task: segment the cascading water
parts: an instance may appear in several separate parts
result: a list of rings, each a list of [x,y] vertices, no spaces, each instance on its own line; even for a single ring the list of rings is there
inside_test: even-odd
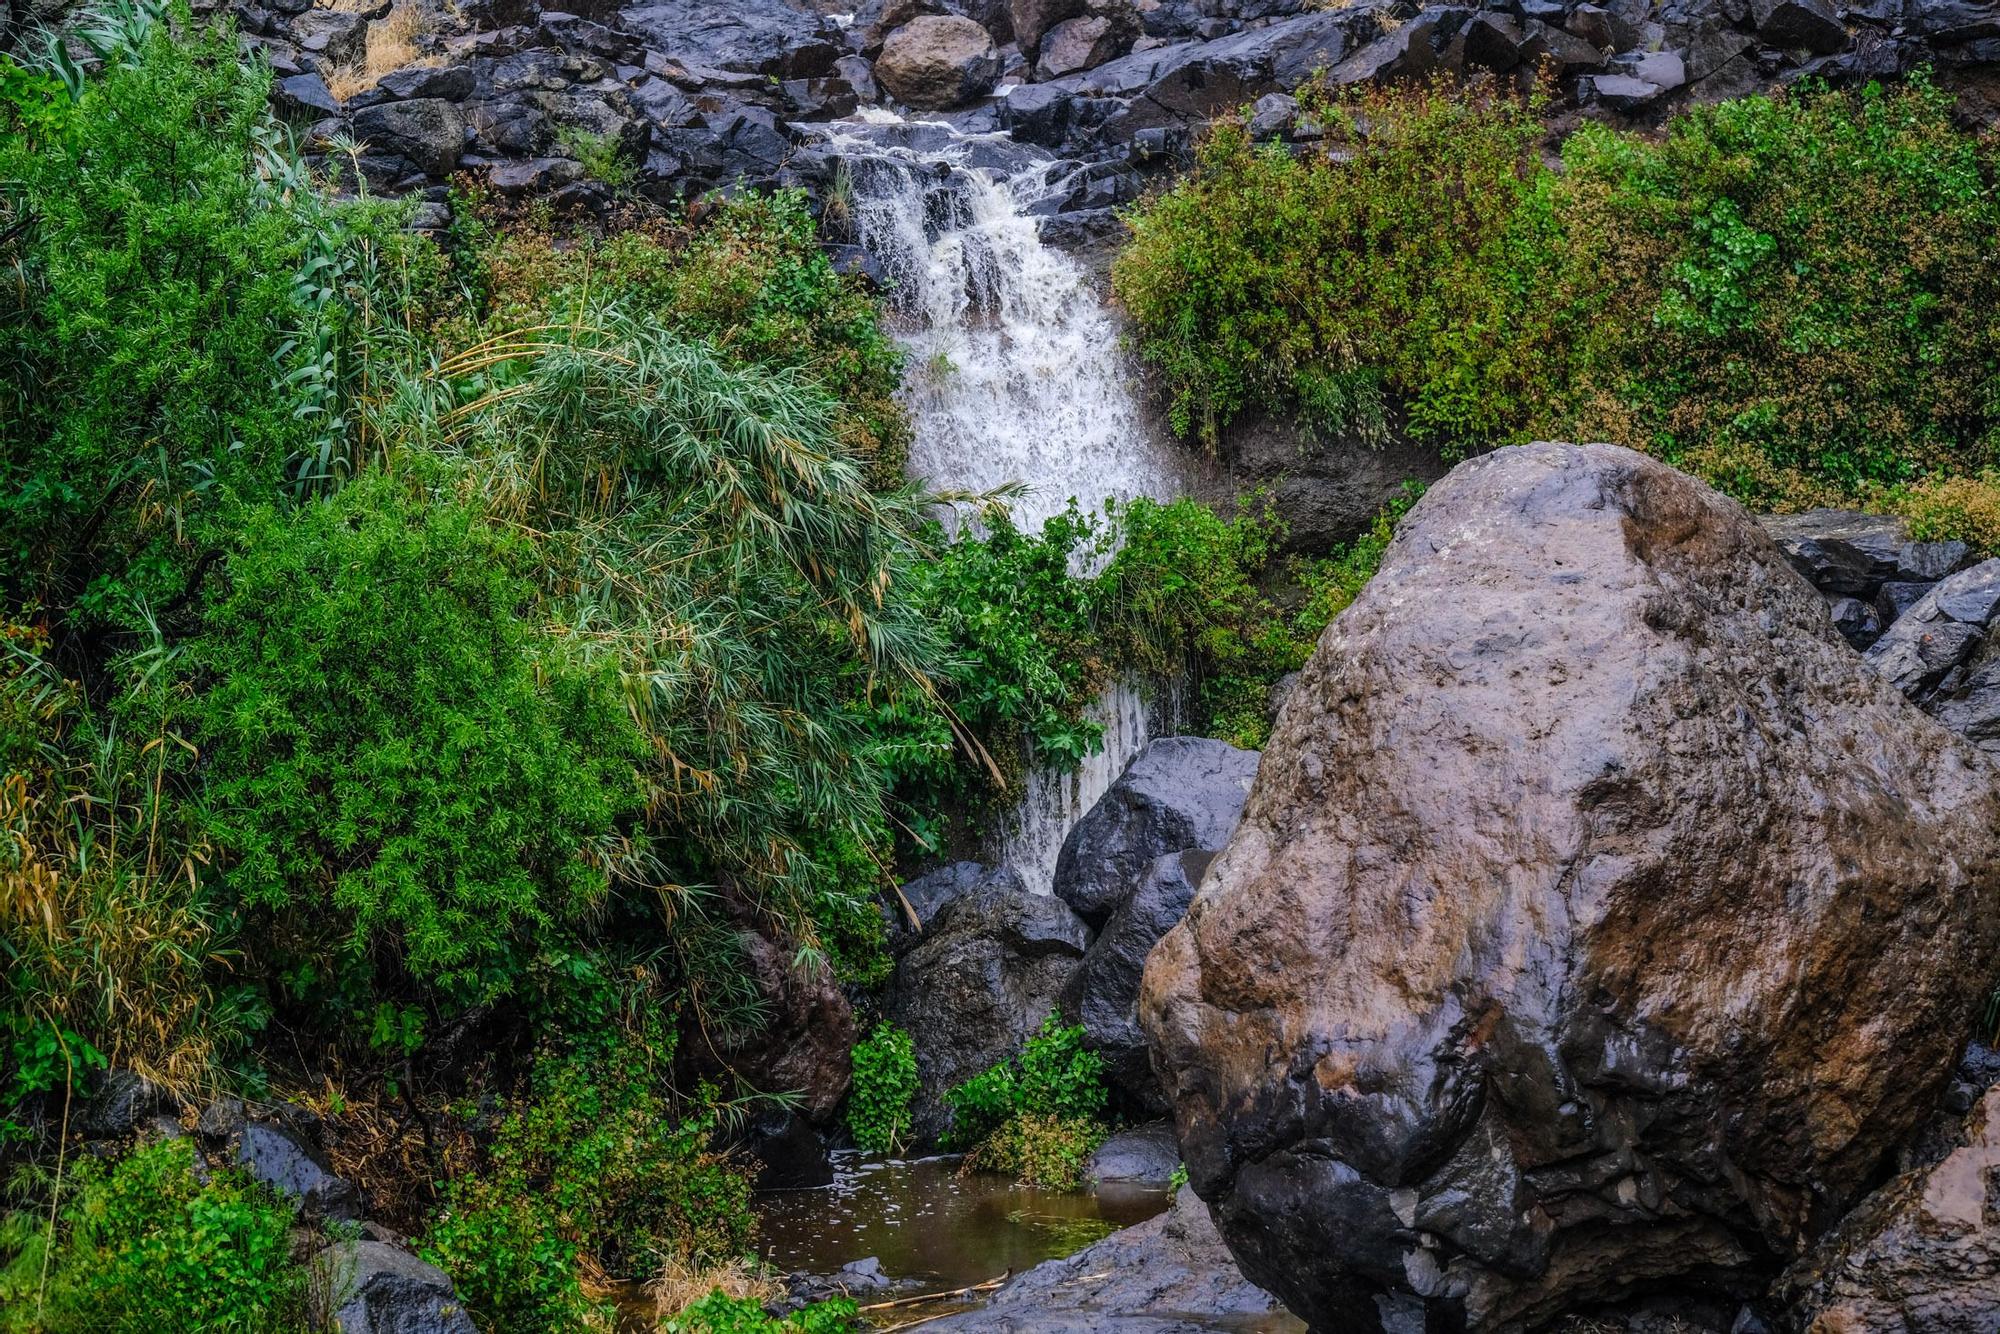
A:
[[[1116,326],[1077,261],[1042,241],[1036,216],[1050,212],[1069,190],[1075,168],[995,135],[961,136],[943,125],[877,121],[838,127],[830,143],[846,169],[848,203],[859,241],[885,271],[894,323],[909,355],[906,397],[915,429],[909,471],[935,488],[982,493],[1016,481],[1030,489],[1013,507],[1015,522],[1028,529],[1063,511],[1073,497],[1086,512],[1142,495],[1163,500],[1185,491],[1185,461],[1150,431],[1134,397]],[[1094,703],[1090,715],[1104,727],[1104,746],[1075,770],[1033,770],[1007,828],[997,835],[989,856],[1013,864],[1037,892],[1049,892],[1062,839],[1170,717],[1125,681]]]

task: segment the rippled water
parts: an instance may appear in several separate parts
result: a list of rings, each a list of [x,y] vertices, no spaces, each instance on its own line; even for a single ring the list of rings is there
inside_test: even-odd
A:
[[[1141,1222],[1165,1210],[1171,1198],[1165,1190],[1131,1187],[1103,1187],[1094,1192],[1063,1193],[1020,1186],[1003,1176],[983,1173],[958,1178],[956,1158],[874,1161],[851,1151],[834,1154],[836,1178],[832,1186],[758,1196],[760,1249],[769,1264],[785,1272],[831,1273],[848,1263],[874,1255],[892,1278],[921,1278],[932,1291],[962,1288],[1072,1253],[1119,1228]]]

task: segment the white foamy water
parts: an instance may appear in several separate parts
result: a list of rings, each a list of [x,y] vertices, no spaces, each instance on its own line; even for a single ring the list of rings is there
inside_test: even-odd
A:
[[[1075,498],[1086,511],[1101,509],[1105,499],[1168,498],[1184,490],[1182,457],[1145,428],[1115,324],[1077,262],[1039,238],[1036,215],[1061,197],[1074,166],[1024,152],[1000,136],[959,137],[925,125],[904,144],[851,137],[844,140],[857,238],[886,271],[899,336],[908,351],[905,398],[916,426],[909,471],[940,490],[985,492],[1017,480],[1031,489],[1014,507],[1016,525],[1033,530]]]
[[[1166,500],[1186,490],[1185,459],[1171,443],[1153,438],[1138,405],[1115,323],[1078,263],[1041,240],[1035,216],[1061,197],[1074,164],[1057,163],[998,136],[960,137],[937,125],[898,125],[879,114],[834,139],[846,165],[852,216],[859,241],[885,270],[898,337],[908,352],[905,398],[914,422],[909,472],[939,491],[986,492],[1015,481],[1030,489],[1013,507],[1016,525],[1031,531],[1075,501],[1087,512],[1140,496]],[[1063,839],[1149,741],[1174,727],[1171,703],[1149,704],[1134,682],[1122,682],[1092,704],[1088,714],[1104,728],[1103,747],[1071,771],[1045,767],[1031,770],[1016,808],[990,842],[988,861],[1015,865],[1032,890],[1049,893]]]

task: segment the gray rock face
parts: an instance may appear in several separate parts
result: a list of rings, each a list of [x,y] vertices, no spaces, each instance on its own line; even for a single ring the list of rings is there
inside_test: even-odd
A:
[[[990,34],[973,20],[953,15],[919,17],[892,33],[885,42],[874,71],[876,79],[889,94],[907,106],[928,111],[957,107],[991,90],[1000,72],[1000,60]]]
[[[1084,1176],[1099,1183],[1131,1184],[1160,1187],[1168,1185],[1180,1158],[1171,1123],[1162,1121],[1147,1124],[1112,1135],[1093,1153],[1085,1168]]]
[[[1869,1198],[1811,1258],[1787,1274],[1781,1289],[1800,1326],[1824,1334],[1863,1334],[1870,1331],[1921,1331],[1925,1334],[1986,1334],[2000,1327],[2000,1087],[1988,1090],[1964,1120],[1956,1145],[1936,1164],[1903,1174]]]
[[[1081,16],[1088,10],[1087,0],[1008,0],[1013,34],[1023,53],[1032,56],[1037,53],[1045,35],[1062,22]]]
[[[885,1007],[885,1015],[912,1035],[921,1087],[912,1107],[913,1136],[921,1142],[935,1142],[949,1126],[949,1113],[942,1100],[947,1090],[1015,1053],[1053,1010],[1059,990],[1084,954],[1087,933],[1083,922],[1057,898],[1030,893],[1016,883],[990,885],[946,902],[928,927],[923,940],[900,959]]]
[[[427,174],[443,177],[456,166],[463,152],[466,124],[464,114],[456,103],[440,98],[420,98],[385,102],[357,109],[353,117],[354,134],[376,152],[401,155]]]
[[[180,1105],[169,1089],[130,1069],[113,1069],[100,1075],[88,1098],[76,1109],[71,1128],[85,1140],[113,1140],[130,1137],[154,1118],[175,1113]]]
[[[1026,887],[1017,870],[1010,866],[989,867],[977,862],[961,861],[943,866],[912,879],[901,886],[901,896],[916,915],[921,926],[927,926],[947,904],[956,898],[988,888],[1003,888],[1026,893]],[[908,927],[907,916],[897,912],[893,929],[901,931]]]
[[[619,26],[643,39],[648,47],[696,69],[753,74],[782,80],[827,76],[843,51],[837,30],[809,7],[780,0],[666,0],[662,3],[638,5],[620,11]]]
[[[352,1221],[362,1217],[362,1196],[355,1184],[333,1173],[326,1160],[321,1123],[306,1109],[289,1104],[251,1112],[239,1099],[223,1098],[209,1105],[201,1114],[196,1132],[198,1142],[208,1154],[242,1168],[250,1176],[297,1200],[306,1218]]]
[[[1848,42],[1847,32],[1834,8],[1824,0],[1751,0],[1750,10],[1760,38],[1779,49],[1800,49],[1819,54],[1827,54],[1838,51]]]
[[[1052,79],[1083,71],[1104,63],[1120,54],[1121,34],[1109,18],[1093,16],[1067,20],[1048,31],[1040,45],[1036,67],[1038,78]]]
[[[1157,942],[1183,918],[1214,852],[1195,849],[1161,855],[1148,866],[1130,895],[1113,912],[1061,993],[1061,1009],[1066,1018],[1084,1027],[1086,1044],[1104,1059],[1107,1085],[1125,1109],[1149,1116],[1165,1116],[1171,1109],[1155,1076],[1138,1017],[1140,983],[1147,956]]]
[[[397,1248],[376,1240],[356,1240],[331,1245],[316,1261],[326,1272],[329,1292],[335,1304],[334,1323],[339,1334],[476,1334],[476,1327],[458,1301],[451,1279],[442,1271]]]
[[[1211,1334],[1254,1327],[1256,1318],[1284,1312],[1277,1300],[1245,1278],[1213,1224],[1206,1206],[1184,1187],[1171,1209],[1144,1223],[1119,1231],[1072,1256],[1038,1265],[1003,1287],[987,1308],[947,1318],[926,1328],[977,1334]]]
[[[1994,632],[2000,625],[2000,560],[1990,560],[1941,581],[1888,628],[1867,652],[1868,661],[1892,684],[1939,721],[1989,753],[2000,754],[2000,647]]]
[[[1917,712],[1834,635],[1817,595],[1740,507],[1656,461],[1618,447],[1533,444],[1461,463],[1404,521],[1374,581],[1327,630],[1279,721],[1242,821],[1184,919],[1150,955],[1139,1008],[1192,1176],[1247,1273],[1319,1329],[1381,1330],[1386,1300],[1438,1328],[1530,1329],[1564,1310],[1653,1291],[1752,1291],[1840,1216],[1934,1103],[1975,1005],[2000,960],[2000,796],[1989,761]]]
[[[1407,480],[1428,482],[1444,474],[1445,466],[1435,452],[1392,441],[1380,447],[1348,437],[1310,438],[1295,424],[1262,414],[1246,417],[1226,430],[1219,452],[1226,471],[1208,493],[1214,502],[1228,502],[1262,492],[1273,513],[1286,524],[1286,549],[1308,555],[1325,554],[1368,529],[1380,510],[1400,494]]]
[[[1803,576],[1822,592],[1874,600],[1887,582],[1933,582],[1965,568],[1973,559],[1969,546],[1960,541],[1917,541],[1910,537],[1906,520],[1854,511],[1819,509],[1796,515],[1762,517],[1760,521]]]
[[[1234,829],[1258,766],[1258,755],[1208,738],[1170,737],[1151,742],[1066,837],[1057,862],[1053,891],[1088,923],[1100,929],[1135,890],[1148,869],[1163,854],[1193,849],[1219,849]]]

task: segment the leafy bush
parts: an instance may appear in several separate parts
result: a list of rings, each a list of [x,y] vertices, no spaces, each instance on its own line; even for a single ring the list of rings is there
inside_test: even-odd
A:
[[[586,1261],[597,1272],[636,1277],[655,1269],[666,1259],[717,1260],[741,1254],[751,1239],[748,1172],[707,1148],[717,1125],[712,1105],[678,1109],[662,1090],[656,1056],[644,1044],[622,1043],[605,1050],[543,1055],[537,1062],[528,1095],[502,1117],[481,1170],[454,1178],[424,1244],[424,1255],[452,1274],[469,1307],[498,1332],[573,1328],[593,1317],[595,1306],[584,1294],[581,1265]]]
[[[1932,479],[1888,498],[1890,506],[1910,519],[1912,535],[1922,540],[1961,540],[1988,556],[2000,551],[2000,472],[1989,470],[1978,475]]]
[[[912,1041],[908,1033],[891,1023],[881,1022],[853,1050],[851,1087],[845,1116],[857,1145],[870,1152],[888,1155],[901,1149],[910,1123],[910,1104],[917,1091],[918,1083]]]
[[[1082,1026],[1063,1027],[1052,1013],[1024,1045],[1022,1052],[946,1092],[945,1100],[953,1115],[948,1142],[969,1149],[967,1169],[1011,1172],[1032,1184],[1072,1190],[1080,1183],[1081,1165],[1106,1133],[1099,1119],[1107,1099],[1101,1056],[1084,1048]]]
[[[732,1298],[718,1290],[662,1324],[663,1334],[850,1334],[863,1328],[858,1321],[857,1305],[852,1299],[840,1298],[817,1302],[779,1319],[768,1316],[759,1302],[749,1298]]]
[[[1079,1189],[1086,1184],[1085,1165],[1106,1134],[1103,1125],[1091,1118],[1022,1113],[1009,1118],[973,1147],[962,1163],[961,1172],[982,1171],[1011,1175],[1024,1185],[1064,1191]]]
[[[286,155],[266,109],[269,69],[239,59],[235,36],[225,25],[195,24],[183,3],[166,15],[143,7],[78,27],[103,55],[101,69],[52,96],[45,75],[20,131],[0,134],[0,254],[11,276],[0,292],[0,589],[41,601],[84,626],[130,623],[132,598],[165,604],[183,593],[186,567],[222,530],[232,501],[311,484],[335,467],[352,311],[336,298],[363,245],[401,245],[367,207],[330,205]]]
[[[1994,305],[2000,274],[1987,242],[2000,218],[1991,146],[1953,125],[1950,97],[1919,76],[1891,90],[1801,90],[1690,109],[1655,140],[1588,124],[1566,140],[1559,174],[1541,161],[1535,104],[1500,96],[1486,83],[1346,90],[1306,98],[1345,154],[1295,156],[1224,124],[1205,145],[1193,176],[1136,211],[1133,242],[1116,264],[1116,286],[1138,322],[1142,349],[1173,389],[1176,425],[1209,439],[1246,406],[1297,408],[1309,422],[1375,435],[1400,410],[1411,434],[1446,450],[1532,438],[1612,439],[1657,453],[1761,507],[1849,499],[1933,473],[1972,472],[1996,460]]]
[[[305,922],[296,955],[310,961],[327,940],[360,956],[387,942],[415,977],[475,998],[505,987],[495,972],[524,936],[579,913],[607,891],[606,842],[616,821],[637,808],[640,741],[613,677],[575,662],[530,629],[526,550],[457,505],[431,504],[388,477],[370,476],[290,514],[267,509],[248,514],[228,566],[228,586],[188,655],[195,736],[209,764],[208,795],[216,841],[230,856],[229,882],[249,905]]]
[[[309,1287],[305,1268],[290,1257],[291,1208],[264,1187],[226,1168],[197,1177],[190,1140],[178,1138],[144,1145],[112,1163],[86,1157],[72,1164],[52,1250],[46,1249],[45,1215],[11,1214],[0,1237],[0,1329],[60,1334],[73,1330],[144,1334],[165,1330],[252,1334],[308,1329]]]

